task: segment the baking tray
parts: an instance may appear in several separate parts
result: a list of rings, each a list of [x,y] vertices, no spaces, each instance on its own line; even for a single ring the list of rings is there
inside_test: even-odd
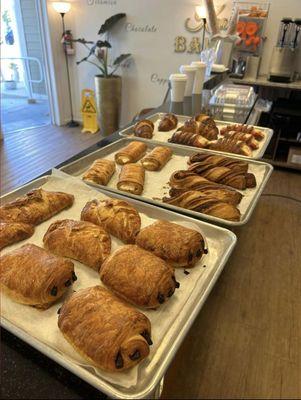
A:
[[[70,371],[102,392],[113,398],[129,399],[152,398],[152,394],[160,384],[161,380],[188,331],[192,325],[206,299],[223,269],[236,243],[236,236],[226,229],[187,217],[132,199],[127,199],[139,212],[151,218],[169,220],[175,222],[193,224],[199,228],[205,237],[209,250],[206,270],[209,269],[206,280],[200,284],[195,285],[188,299],[184,304],[164,338],[152,356],[146,370],[145,375],[142,380],[141,373],[138,377],[138,384],[130,389],[120,388],[92,372],[91,368],[78,365],[71,360],[63,353],[48,345],[19,327],[6,318],[1,317],[1,325],[6,329]],[[44,176],[13,191],[1,197],[2,204],[11,201],[33,189],[39,187],[48,182],[50,176]],[[111,197],[126,199],[116,194]],[[98,189],[106,197],[108,193]],[[148,367],[153,363],[153,368]],[[150,369],[152,374],[147,374]]]
[[[274,168],[269,164],[253,160],[238,156],[231,155],[231,158],[247,161],[252,168],[257,168],[264,169],[263,181],[253,189],[249,189],[252,198],[245,211],[242,215],[240,221],[228,221],[223,219],[171,205],[163,202],[156,196],[147,196],[144,192],[139,196],[118,190],[116,184],[119,172],[117,171],[107,186],[100,185],[89,182],[85,182],[92,186],[97,187],[143,201],[194,217],[195,218],[207,220],[213,223],[231,227],[243,225],[247,223],[266,184]],[[80,176],[90,167],[94,160],[101,158],[105,158],[114,159],[114,153],[119,150],[130,142],[137,139],[129,138],[125,138],[117,141],[84,157],[77,160],[61,168],[62,171],[74,176]],[[183,158],[183,168],[177,168],[173,167],[173,159],[171,159],[161,171],[157,172],[146,171],[145,187],[152,184],[155,185],[155,179],[160,181],[161,186],[166,186],[172,172],[178,169],[187,169],[187,165],[186,161],[190,155],[203,151],[202,149],[198,149],[185,146],[172,146],[167,143],[165,147],[171,147],[174,155]],[[148,150],[153,149],[157,144],[147,141]],[[246,191],[241,191],[241,193],[246,193]]]
[[[168,140],[172,135],[179,127],[183,125],[186,120],[192,118],[189,116],[177,115],[178,121],[178,125],[176,129],[171,130],[167,132],[158,132],[158,126],[159,122],[166,113],[156,113],[146,118],[153,122],[155,126],[153,138],[149,139],[139,138],[134,136],[133,130],[134,124],[120,131],[119,135],[123,137],[136,137],[135,139],[147,142],[152,142],[158,144],[167,143],[173,146],[178,146],[186,148],[190,147],[195,148],[195,147],[179,144],[169,143]],[[263,131],[265,135],[265,139],[259,142],[259,149],[253,150],[253,154],[249,157],[245,156],[243,157],[250,159],[258,159],[262,158],[269,143],[271,139],[273,134],[273,130],[265,127],[253,126],[257,129]],[[215,120],[216,123],[219,129],[225,126],[236,124],[238,122],[232,121],[233,122]],[[222,154],[233,155],[233,153],[219,151],[208,149],[200,149],[203,151],[209,151],[215,153]],[[223,137],[221,134],[219,137]]]

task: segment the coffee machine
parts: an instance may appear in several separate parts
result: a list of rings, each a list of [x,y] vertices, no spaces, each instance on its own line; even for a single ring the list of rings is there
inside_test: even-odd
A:
[[[294,19],[287,17],[282,19],[279,32],[277,44],[274,48],[272,54],[269,68],[268,77],[270,81],[291,83],[294,79],[298,49],[301,33],[300,34],[301,26],[301,19]]]

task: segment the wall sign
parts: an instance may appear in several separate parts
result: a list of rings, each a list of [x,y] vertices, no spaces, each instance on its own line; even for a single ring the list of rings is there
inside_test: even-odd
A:
[[[87,1],[87,5],[89,6],[102,5],[108,5],[113,6],[117,5],[117,0],[85,0]]]

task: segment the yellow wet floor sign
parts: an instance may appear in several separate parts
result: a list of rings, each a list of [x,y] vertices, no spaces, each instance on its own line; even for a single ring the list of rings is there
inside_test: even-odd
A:
[[[83,89],[82,92],[82,108],[81,108],[83,123],[83,127],[82,132],[85,132],[96,133],[99,129],[97,118],[97,112],[95,100],[94,91],[90,89]]]

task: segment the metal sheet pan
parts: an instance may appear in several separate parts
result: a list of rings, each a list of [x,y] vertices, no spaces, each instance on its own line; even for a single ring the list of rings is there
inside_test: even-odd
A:
[[[265,170],[262,182],[254,188],[252,198],[246,210],[242,216],[240,221],[229,221],[198,212],[185,209],[165,203],[160,200],[149,197],[142,193],[142,196],[133,195],[129,193],[120,191],[112,181],[106,186],[99,185],[87,182],[87,184],[117,193],[121,194],[125,196],[145,201],[149,203],[191,216],[195,218],[207,220],[210,222],[228,226],[240,226],[247,223],[253,212],[257,202],[266,184],[273,169],[273,167],[269,164],[253,160],[238,156],[231,155],[231,158],[247,161],[251,166],[262,166]],[[113,159],[113,154],[133,140],[132,138],[125,138],[111,144],[61,168],[62,171],[75,176],[80,176],[84,171],[88,169],[94,160],[98,158],[109,158]],[[189,156],[203,150],[182,146],[172,146],[169,144],[164,145],[172,148],[174,154],[184,157]],[[169,181],[170,172],[167,174],[164,168],[158,172],[151,172],[147,171],[146,174],[156,174],[156,177],[161,177],[162,185]],[[154,143],[147,142],[149,151],[157,145]],[[168,165],[172,165],[172,158],[168,164]]]
[[[67,369],[99,390],[114,398],[129,399],[152,398],[152,394],[162,378],[187,333],[194,321],[211,290],[223,269],[236,243],[236,236],[231,232],[223,228],[199,221],[132,199],[128,200],[140,213],[152,218],[169,220],[175,222],[185,222],[197,225],[202,232],[210,248],[214,248],[212,255],[212,265],[206,264],[210,271],[205,284],[195,285],[188,300],[183,306],[164,339],[152,356],[154,364],[153,373],[139,376],[138,384],[128,390],[109,383],[90,369],[76,364],[60,351],[47,345],[37,338],[32,336],[5,318],[1,318],[1,325],[6,329]],[[41,186],[48,181],[49,176],[44,176],[1,197],[2,204],[15,199],[33,189]],[[106,196],[111,194],[101,190],[97,190]],[[125,198],[114,193],[111,197]]]
[[[190,146],[179,144],[168,143],[167,141],[178,128],[183,125],[186,120],[192,117],[181,115],[177,115],[178,121],[178,125],[176,129],[166,132],[160,132],[157,130],[159,121],[166,113],[156,113],[147,118],[155,124],[155,128],[153,138],[151,139],[138,138],[134,136],[133,131],[134,124],[119,132],[120,136],[125,137],[135,137],[135,139],[147,142],[152,142],[158,144],[167,143],[173,146],[178,146],[186,148],[190,148]],[[273,134],[273,130],[265,127],[255,126],[253,127],[264,132],[265,136],[263,140],[259,142],[259,149],[253,151],[252,157],[245,157],[251,159],[258,159],[262,158],[269,143],[271,139]],[[215,121],[219,129],[225,126],[231,125],[237,123],[234,121],[230,122],[215,120]],[[225,152],[212,150],[202,149],[202,151],[208,151],[220,154],[233,155],[233,153],[229,153]],[[223,137],[221,134],[219,137]]]

